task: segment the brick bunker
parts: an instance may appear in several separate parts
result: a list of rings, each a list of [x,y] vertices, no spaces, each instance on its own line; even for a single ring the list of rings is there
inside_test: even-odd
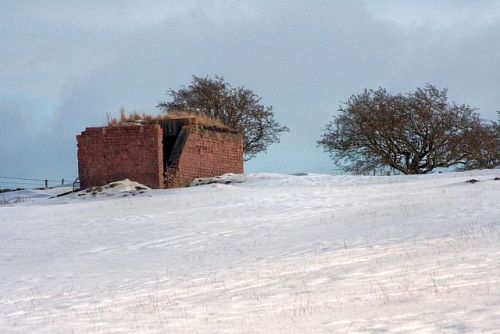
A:
[[[138,124],[101,127],[90,127],[77,136],[78,148],[78,166],[81,189],[102,185],[127,178],[153,188],[167,188],[187,186],[194,178],[216,176],[226,173],[243,173],[243,136],[232,129],[210,125],[206,125],[196,117],[173,119],[162,119],[152,124],[136,125]]]

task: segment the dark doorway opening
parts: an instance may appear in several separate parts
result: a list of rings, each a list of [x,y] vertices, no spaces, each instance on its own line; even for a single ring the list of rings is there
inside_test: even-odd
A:
[[[179,157],[187,137],[187,134],[183,127],[190,124],[190,119],[169,119],[161,122],[161,126],[163,130],[163,147],[164,169],[166,170],[170,167],[175,166],[178,162]]]
[[[174,149],[175,143],[176,142],[178,138],[178,133],[177,135],[169,136],[164,136],[163,139],[163,157],[166,167],[170,166],[172,163],[170,160],[172,153]]]

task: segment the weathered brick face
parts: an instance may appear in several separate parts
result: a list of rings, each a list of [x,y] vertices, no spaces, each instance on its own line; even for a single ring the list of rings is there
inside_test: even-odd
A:
[[[159,125],[142,126],[113,127],[101,128],[88,128],[77,137],[78,145],[78,163],[80,183],[82,188],[102,185],[127,178],[153,188],[163,188],[163,157],[162,130]]]
[[[179,140],[175,141],[175,146],[170,161],[164,161],[165,156],[164,147],[172,146],[174,142],[168,142],[172,137],[165,137],[162,126],[154,125],[88,128],[77,136],[78,146],[78,160],[79,176],[82,188],[102,185],[127,178],[146,185],[152,188],[179,187],[188,185],[194,178],[215,176],[227,173],[243,173],[243,137],[238,134],[187,126],[182,128]]]
[[[196,130],[192,129],[189,134],[179,159],[176,174],[169,183],[169,187],[182,186],[189,185],[193,179],[200,177],[208,177],[217,176],[226,173],[243,173],[243,143],[242,136],[238,134],[215,132],[216,131]]]

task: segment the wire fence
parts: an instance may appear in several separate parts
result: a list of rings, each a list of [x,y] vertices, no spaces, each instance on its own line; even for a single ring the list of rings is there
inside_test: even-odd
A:
[[[46,189],[55,187],[60,186],[68,185],[68,186],[73,184],[73,180],[69,178],[53,179],[46,179],[24,178],[16,177],[0,176],[0,191],[5,190],[35,189]]]

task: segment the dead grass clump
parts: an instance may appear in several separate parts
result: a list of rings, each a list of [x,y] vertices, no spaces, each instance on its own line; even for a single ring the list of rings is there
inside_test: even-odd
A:
[[[166,114],[159,115],[160,120],[165,120],[188,119],[194,119],[198,125],[200,125],[211,128],[217,128],[219,129],[234,130],[223,123],[223,122],[217,119],[211,118],[205,115],[186,112],[176,111],[178,112],[173,112]]]
[[[117,126],[124,126],[157,124],[163,121],[174,120],[180,120],[187,119],[192,120],[193,123],[204,128],[211,128],[234,132],[235,130],[227,126],[222,122],[220,120],[214,119],[204,115],[179,111],[166,114],[162,114],[155,116],[143,113],[141,114],[134,112],[127,114],[124,109],[120,109],[120,118],[109,118],[108,122],[108,126],[114,127]]]

